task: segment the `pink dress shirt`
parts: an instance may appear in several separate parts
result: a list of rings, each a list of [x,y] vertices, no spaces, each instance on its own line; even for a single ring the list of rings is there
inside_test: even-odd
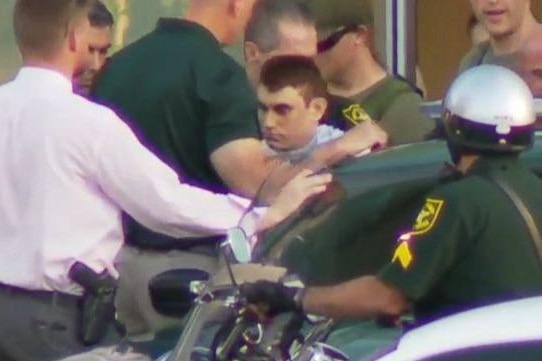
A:
[[[24,67],[13,81],[0,87],[0,283],[35,290],[55,290],[79,295],[80,289],[67,276],[69,268],[78,260],[99,272],[105,269],[117,276],[113,261],[123,242],[121,223],[121,209],[149,228],[174,237],[203,236],[222,233],[237,224],[247,204],[247,200],[225,195],[220,195],[181,183],[177,174],[141,145],[128,126],[109,109],[93,103],[73,93],[71,82],[59,73],[47,69]],[[252,214],[246,227],[254,229],[257,215]]]

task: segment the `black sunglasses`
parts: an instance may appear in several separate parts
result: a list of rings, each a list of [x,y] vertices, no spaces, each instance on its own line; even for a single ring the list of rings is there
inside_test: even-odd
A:
[[[345,27],[333,33],[329,36],[323,40],[319,41],[317,44],[317,53],[323,53],[330,50],[332,48],[341,40],[343,36],[349,33],[357,31],[360,26],[353,24]]]

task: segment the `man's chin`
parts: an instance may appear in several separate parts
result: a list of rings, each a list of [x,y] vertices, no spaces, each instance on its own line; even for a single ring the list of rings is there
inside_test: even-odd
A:
[[[498,41],[499,40],[505,39],[509,37],[515,33],[513,29],[498,27],[489,27],[488,30],[489,33],[492,38]]]
[[[277,152],[285,152],[290,150],[290,148],[279,142],[268,139],[266,139],[266,142],[269,148]]]

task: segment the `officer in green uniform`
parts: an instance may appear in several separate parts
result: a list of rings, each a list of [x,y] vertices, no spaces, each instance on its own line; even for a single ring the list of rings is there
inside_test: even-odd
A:
[[[424,140],[434,128],[434,122],[422,114],[420,108],[422,100],[421,92],[407,81],[399,76],[388,73],[379,61],[375,46],[373,13],[368,0],[310,0],[307,5],[315,15],[318,35],[318,54],[315,60],[329,85],[328,89],[331,96],[329,123],[344,131],[369,118],[377,122],[389,135],[389,146]]]
[[[461,176],[431,192],[416,219],[411,231],[401,236],[392,260],[378,275],[362,277],[336,286],[318,287],[295,290],[276,284],[263,282],[245,286],[244,292],[250,302],[267,304],[269,313],[273,314],[287,310],[301,309],[306,312],[337,318],[359,318],[375,316],[390,316],[394,318],[412,310],[418,324],[474,307],[542,293],[542,247],[533,235],[542,229],[542,181],[518,160],[519,153],[529,148],[533,142],[535,113],[533,98],[526,84],[513,72],[503,67],[491,65],[483,65],[465,72],[452,84],[444,104],[444,120],[451,156]],[[508,194],[510,190],[519,197],[532,217],[534,229],[530,227]]]

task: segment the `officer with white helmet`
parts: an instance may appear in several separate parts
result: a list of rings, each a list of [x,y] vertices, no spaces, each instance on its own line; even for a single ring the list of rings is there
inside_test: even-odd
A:
[[[535,117],[534,104],[532,94],[527,86],[511,71],[499,66],[485,65],[468,72],[465,76],[461,76],[453,83],[444,102],[444,123],[453,161],[458,162],[461,154],[498,154],[519,152],[524,150],[532,145],[534,132],[533,125]]]
[[[245,286],[243,290],[248,300],[255,304],[266,304],[266,313],[271,314],[294,310],[337,318],[363,318],[382,315],[397,317],[412,310],[418,324],[474,307],[540,293],[542,289],[542,250],[538,234],[542,231],[542,181],[521,163],[518,155],[533,144],[534,122],[533,97],[524,82],[514,73],[503,67],[484,65],[465,72],[452,84],[444,103],[444,124],[453,161],[460,175],[433,190],[428,196],[410,231],[401,236],[391,262],[377,275],[361,277],[342,284],[326,287],[310,287],[300,291],[275,284],[262,282]]]

